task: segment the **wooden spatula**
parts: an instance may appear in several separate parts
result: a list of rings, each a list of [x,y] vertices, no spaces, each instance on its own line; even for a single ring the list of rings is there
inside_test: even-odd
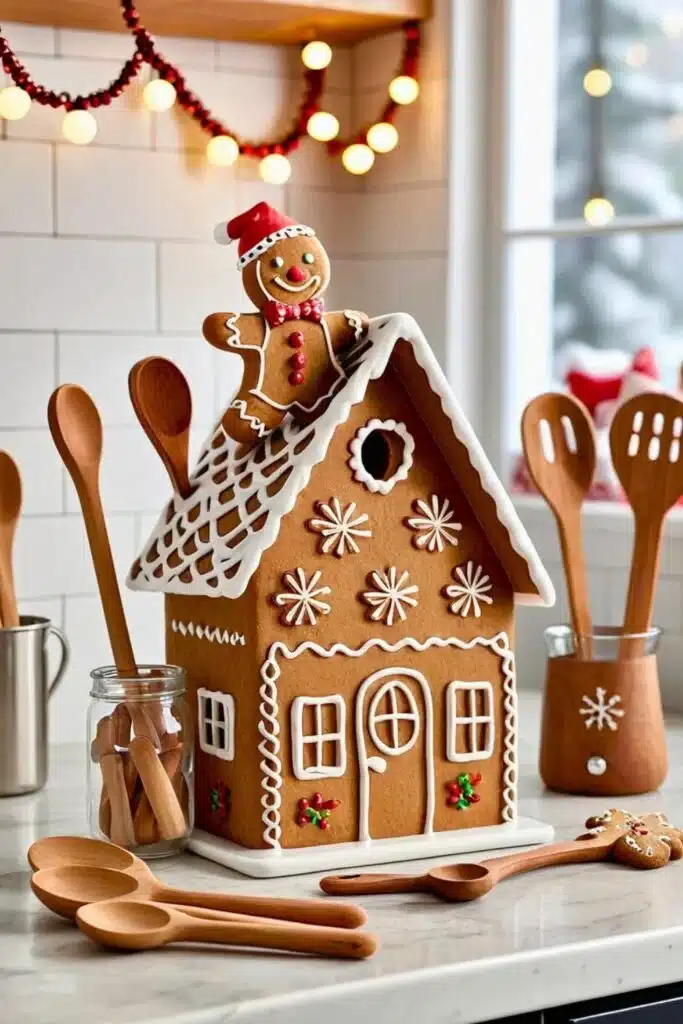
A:
[[[183,498],[188,496],[191,490],[188,473],[189,438],[192,414],[191,394],[185,377],[176,365],[167,359],[155,356],[141,360],[131,370],[129,376],[129,392],[138,420],[161,458],[169,474],[173,487]]]
[[[19,471],[14,461],[8,453],[0,450],[0,625],[9,628],[20,625],[14,584],[13,567],[13,543],[22,503],[22,486]]]
[[[522,438],[525,457],[532,480],[554,514],[558,529],[566,577],[572,626],[577,637],[588,637],[592,631],[581,522],[581,508],[593,480],[596,459],[594,429],[590,416],[582,403],[567,394],[547,393],[532,400],[525,409],[522,418]]]
[[[683,403],[668,394],[647,393],[633,397],[617,410],[610,429],[610,448],[613,465],[634,514],[635,533],[623,630],[625,635],[645,633],[651,625],[664,520],[667,513],[683,496]]]

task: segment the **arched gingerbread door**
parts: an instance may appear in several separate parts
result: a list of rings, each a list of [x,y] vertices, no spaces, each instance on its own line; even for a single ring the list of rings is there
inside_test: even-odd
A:
[[[373,806],[381,818],[390,822],[392,816],[401,817],[401,807],[395,801],[415,807],[419,801],[419,817],[410,833],[432,833],[434,811],[433,708],[431,691],[425,677],[416,670],[396,667],[383,669],[373,673],[362,682],[356,700],[356,736],[359,766],[359,841],[383,837],[372,834],[371,813]],[[395,781],[393,786],[378,778],[386,774]],[[406,758],[410,759],[414,770],[406,772]],[[373,803],[373,789],[376,801],[383,801],[380,809]],[[386,833],[391,836],[391,827],[387,826]]]

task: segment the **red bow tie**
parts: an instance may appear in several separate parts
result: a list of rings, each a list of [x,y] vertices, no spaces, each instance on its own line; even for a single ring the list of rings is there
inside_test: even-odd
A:
[[[324,303],[322,299],[314,298],[295,305],[290,305],[274,300],[269,301],[263,310],[264,316],[271,328],[278,326],[288,321],[301,320],[307,320],[318,322],[322,320],[324,312]]]

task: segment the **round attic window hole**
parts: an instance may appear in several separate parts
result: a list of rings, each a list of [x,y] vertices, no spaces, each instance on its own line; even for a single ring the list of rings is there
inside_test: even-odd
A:
[[[395,474],[402,461],[403,453],[405,445],[403,439],[395,433],[381,429],[377,429],[370,432],[361,445],[361,462],[368,475],[377,481],[386,481]]]
[[[362,483],[369,491],[387,494],[399,480],[405,480],[413,461],[414,441],[404,424],[391,420],[372,420],[357,432],[350,444],[351,457],[349,463],[356,480]]]

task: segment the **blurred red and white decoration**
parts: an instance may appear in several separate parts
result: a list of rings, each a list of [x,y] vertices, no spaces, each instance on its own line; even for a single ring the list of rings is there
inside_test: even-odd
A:
[[[566,391],[582,401],[589,411],[595,424],[597,445],[597,462],[595,478],[589,496],[589,500],[608,501],[623,501],[623,495],[612,466],[609,450],[609,429],[613,416],[620,405],[637,394],[649,391],[667,391],[661,381],[654,350],[646,347],[639,350],[634,356],[617,350],[599,350],[580,343],[566,345],[558,355],[556,366],[562,381],[553,385],[553,389]],[[518,455],[515,460],[512,475],[512,489],[514,493],[534,494],[536,490],[529,476],[523,455]],[[683,382],[679,375],[678,394],[683,393]]]

